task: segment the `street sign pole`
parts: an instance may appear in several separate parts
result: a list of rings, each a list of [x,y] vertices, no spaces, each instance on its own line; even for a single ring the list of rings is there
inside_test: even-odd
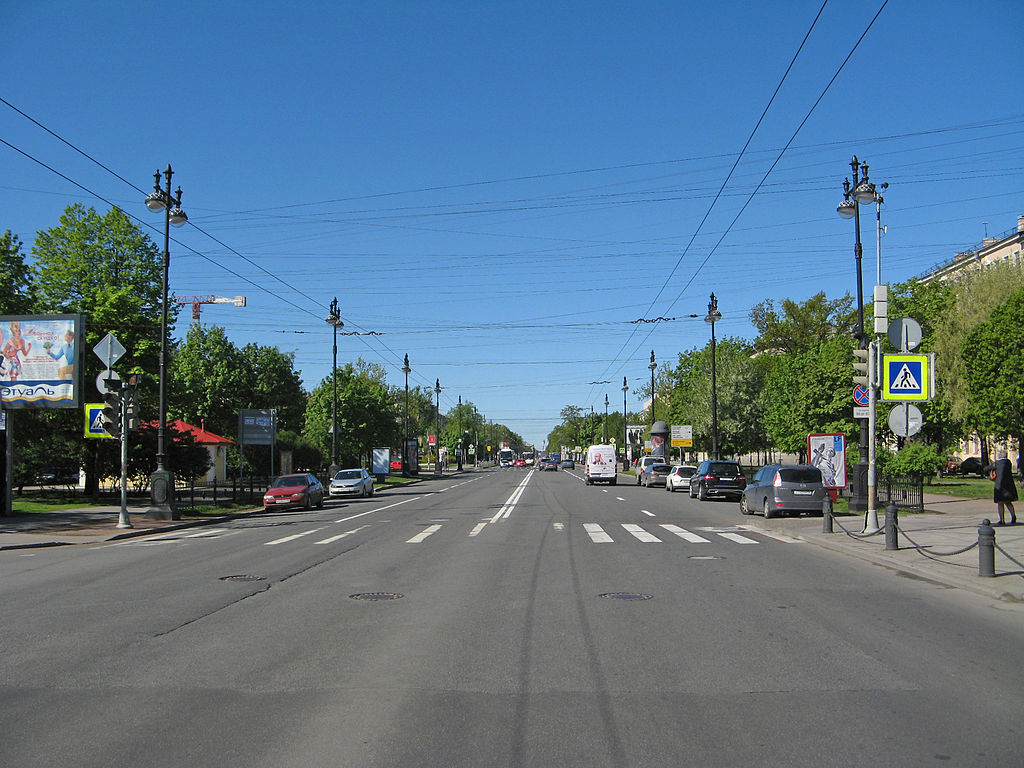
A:
[[[120,402],[122,427],[119,439],[120,445],[121,470],[120,475],[120,507],[119,518],[116,528],[121,529],[128,529],[133,528],[127,512],[127,471],[128,457],[127,453],[128,439],[128,388],[122,385]]]
[[[877,512],[877,469],[876,446],[877,368],[877,354],[879,350],[879,339],[869,341],[868,372],[868,430],[869,434],[868,449],[867,496],[867,507],[865,519],[865,525],[863,533],[870,534],[880,530]]]

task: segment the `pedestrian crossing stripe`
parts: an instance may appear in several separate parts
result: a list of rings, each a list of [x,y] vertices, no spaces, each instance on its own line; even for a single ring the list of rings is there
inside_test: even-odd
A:
[[[882,401],[928,401],[934,396],[934,354],[895,354],[883,356],[882,374]]]

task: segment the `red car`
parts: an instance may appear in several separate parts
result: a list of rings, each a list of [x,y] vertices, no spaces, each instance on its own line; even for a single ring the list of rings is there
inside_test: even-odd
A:
[[[307,510],[314,506],[321,509],[324,504],[324,489],[322,483],[312,474],[305,473],[280,476],[272,482],[263,499],[263,505],[266,510],[299,507]]]
[[[526,460],[521,458],[517,459],[516,458],[515,465],[517,467],[526,467],[527,465]]]
[[[395,471],[401,472],[403,468],[401,459],[392,459],[390,462],[390,470]]]

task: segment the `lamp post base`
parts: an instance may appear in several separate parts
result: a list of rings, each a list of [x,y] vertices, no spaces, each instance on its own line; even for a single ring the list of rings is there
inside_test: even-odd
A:
[[[849,511],[852,513],[865,513],[868,508],[867,482],[868,466],[866,460],[860,462],[854,467],[853,478],[853,482],[851,486],[852,495],[849,504]]]
[[[146,519],[159,520],[180,520],[181,516],[175,502],[175,485],[173,471],[165,469],[156,469],[150,477],[151,494],[150,501],[150,506],[146,514]]]

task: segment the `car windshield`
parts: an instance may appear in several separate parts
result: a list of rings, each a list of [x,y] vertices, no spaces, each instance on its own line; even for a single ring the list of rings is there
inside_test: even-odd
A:
[[[361,470],[345,470],[343,471],[339,471],[335,476],[334,480],[357,480],[361,478]]]
[[[822,477],[821,472],[816,468],[803,467],[799,468],[780,468],[779,475],[782,481],[786,482],[805,483],[822,483]]]
[[[282,487],[288,487],[305,486],[308,484],[305,475],[291,475],[289,476],[283,476],[278,478],[273,482],[271,487],[279,488]]]
[[[709,465],[708,472],[714,474],[722,474],[731,475],[738,474],[739,472],[737,465],[731,463],[719,462],[713,462]]]

